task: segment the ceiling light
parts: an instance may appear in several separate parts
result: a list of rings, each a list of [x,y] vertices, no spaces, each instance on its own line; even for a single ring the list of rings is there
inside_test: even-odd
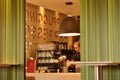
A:
[[[59,30],[59,36],[76,36],[80,35],[79,25],[78,24],[73,17],[66,17],[61,23]]]
[[[67,16],[67,17],[63,19],[60,25],[59,32],[59,36],[76,36],[80,35],[80,30],[79,26],[77,22],[77,20],[76,20],[71,16]],[[66,5],[71,5],[74,3],[70,2],[66,2]]]

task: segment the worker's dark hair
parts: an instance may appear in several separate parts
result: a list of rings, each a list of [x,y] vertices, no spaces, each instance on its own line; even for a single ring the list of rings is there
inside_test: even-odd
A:
[[[80,41],[76,41],[75,40],[74,45],[78,45],[80,48]]]

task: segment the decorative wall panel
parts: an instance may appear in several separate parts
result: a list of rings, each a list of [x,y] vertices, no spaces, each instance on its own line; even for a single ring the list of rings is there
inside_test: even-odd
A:
[[[26,6],[26,36],[27,42],[30,42],[38,44],[41,43],[45,43],[51,41],[59,41],[61,40],[63,42],[67,42],[67,37],[59,37],[58,33],[60,24],[62,20],[62,19],[66,17],[66,15],[58,12],[56,11],[51,10],[38,6],[27,3]]]
[[[62,19],[66,17],[67,15],[60,13],[59,12],[44,8],[45,7],[37,6],[32,4],[26,3],[26,55],[28,58],[31,57],[35,58],[36,51],[37,47],[37,45],[41,44],[50,43],[50,41],[64,42],[68,42],[68,37],[60,37],[58,33],[59,33],[59,27],[62,20]]]

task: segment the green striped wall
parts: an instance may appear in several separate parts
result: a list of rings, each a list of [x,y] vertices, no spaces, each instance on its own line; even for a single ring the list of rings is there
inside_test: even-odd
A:
[[[80,0],[80,16],[81,25],[80,23],[81,41],[81,57],[82,61],[120,61],[120,25],[120,0]],[[103,80],[120,80],[120,66],[115,66],[117,67],[103,67]],[[94,80],[94,71],[93,67],[82,67],[82,80]]]
[[[2,67],[2,69],[0,66],[0,80],[24,80],[24,21],[25,23],[24,18],[25,18],[24,15],[24,4],[25,4],[24,0],[0,0],[0,64],[5,64],[3,63],[9,64],[16,63],[20,64],[20,66],[7,68]]]

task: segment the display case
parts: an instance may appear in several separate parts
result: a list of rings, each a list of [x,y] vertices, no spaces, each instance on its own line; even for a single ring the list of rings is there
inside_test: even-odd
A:
[[[58,58],[61,54],[59,50],[37,50],[36,53],[37,57],[36,55],[37,62],[36,67],[38,71],[49,72],[47,71],[52,72],[57,72],[57,69],[59,69],[59,63]]]
[[[59,57],[62,56],[62,53],[61,53],[63,49],[67,49],[67,44],[53,41],[49,42],[51,43],[43,44],[39,44],[37,49],[36,52],[36,70],[40,72],[56,72],[60,70],[60,64]]]
[[[36,70],[40,72],[57,72],[57,71],[59,68],[59,62],[58,58],[61,56],[61,52],[58,47],[58,43],[53,42],[55,43],[51,42],[49,43],[44,44],[40,44],[39,43],[38,48],[36,51]]]

